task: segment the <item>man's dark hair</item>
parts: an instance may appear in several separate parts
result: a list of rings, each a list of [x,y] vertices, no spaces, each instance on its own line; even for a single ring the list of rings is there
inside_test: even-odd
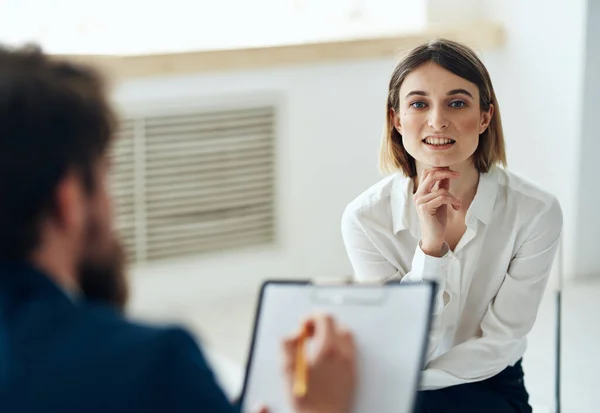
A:
[[[86,188],[90,193],[94,190],[94,171],[99,159],[106,154],[115,131],[116,121],[106,96],[103,78],[94,69],[47,56],[40,48],[33,46],[15,49],[0,46],[0,260],[26,260],[39,243],[40,223],[54,212],[56,204],[55,194],[58,184],[67,173],[74,170],[79,173]]]

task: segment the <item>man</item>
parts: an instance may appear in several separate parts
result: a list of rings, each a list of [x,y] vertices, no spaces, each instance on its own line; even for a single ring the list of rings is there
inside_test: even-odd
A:
[[[153,327],[132,323],[123,316],[127,298],[123,248],[114,234],[108,180],[110,165],[108,154],[115,132],[116,120],[104,91],[102,80],[92,69],[47,57],[37,48],[11,49],[0,47],[0,412],[129,412],[230,412],[234,410],[217,384],[200,350],[188,332],[176,327]],[[344,413],[350,410],[354,381],[354,347],[350,335],[336,327],[331,318],[322,317],[308,321],[314,325],[317,353],[308,370],[309,390],[304,398],[291,398],[296,412]],[[295,337],[283,345],[288,386],[291,390],[290,374],[294,367]]]

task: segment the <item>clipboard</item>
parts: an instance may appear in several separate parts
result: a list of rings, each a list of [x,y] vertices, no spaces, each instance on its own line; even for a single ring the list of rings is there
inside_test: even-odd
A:
[[[256,313],[251,345],[241,397],[241,413],[253,413],[258,406],[264,404],[274,413],[293,413],[282,366],[283,358],[281,344],[284,338],[296,333],[302,321],[315,312],[321,312],[330,314],[353,333],[358,353],[357,365],[358,384],[353,413],[375,412],[380,413],[409,413],[413,410],[419,383],[424,366],[436,287],[433,282],[405,283],[394,281],[383,284],[359,284],[321,285],[306,281],[267,281],[262,284]]]

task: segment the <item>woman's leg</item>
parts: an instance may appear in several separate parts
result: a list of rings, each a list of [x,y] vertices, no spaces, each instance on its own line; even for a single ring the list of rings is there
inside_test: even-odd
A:
[[[415,413],[516,413],[517,411],[501,396],[489,390],[474,384],[465,384],[437,390],[419,392],[416,405]]]
[[[531,413],[532,409],[529,403],[529,395],[525,387],[524,380],[524,373],[522,367],[522,360],[519,360],[514,366],[510,366],[497,375],[480,383],[484,387],[502,395],[509,403],[514,408],[513,412],[524,413]]]
[[[528,403],[528,395],[524,385],[522,368],[520,362],[514,366],[509,367],[497,375],[485,381],[454,386],[438,390],[419,392],[414,413],[531,413],[531,408]]]

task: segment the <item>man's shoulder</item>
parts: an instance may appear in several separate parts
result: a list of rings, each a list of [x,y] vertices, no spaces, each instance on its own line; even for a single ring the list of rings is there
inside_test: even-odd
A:
[[[155,325],[129,318],[107,306],[90,304],[85,306],[80,317],[79,323],[88,325],[89,329],[82,326],[82,331],[93,329],[93,333],[89,334],[88,338],[91,345],[106,346],[112,347],[117,352],[123,352],[130,361],[143,356],[167,357],[171,354],[184,352],[201,354],[197,341],[190,331],[183,327],[175,324]]]
[[[204,404],[208,406],[220,406],[215,411],[229,412],[231,407],[218,385],[213,372],[197,340],[192,332],[182,326],[172,324],[159,326],[133,320],[119,315],[118,313],[102,307],[89,306],[84,317],[96,331],[95,335],[90,335],[86,340],[88,351],[94,356],[87,356],[89,370],[98,372],[103,371],[107,373],[119,371],[119,377],[115,377],[113,384],[109,386],[114,394],[119,394],[118,388],[125,386],[145,394],[140,403],[145,406],[152,403],[153,409],[160,405],[162,409],[153,411],[166,411],[172,408],[179,411],[189,411]]]
[[[196,411],[201,407],[217,412],[229,413],[234,411],[218,381],[200,345],[192,333],[184,327],[176,325],[153,326],[117,316],[111,312],[106,313],[104,309],[90,308],[88,318],[98,328],[105,331],[105,338],[101,339],[104,345],[112,349],[111,369],[120,368],[129,370],[127,382],[141,378],[138,390],[146,395],[142,403],[145,407],[151,402],[153,411],[174,411],[189,412]],[[97,346],[95,350],[101,353],[101,349]]]
[[[155,326],[129,319],[109,306],[92,304],[83,302],[72,306],[70,310],[52,314],[45,318],[38,316],[40,326],[50,323],[50,328],[33,328],[13,330],[10,339],[23,345],[13,347],[8,355],[10,360],[4,385],[5,389],[11,389],[11,397],[0,403],[0,411],[22,411],[75,412],[120,411],[196,411],[203,406],[215,406],[214,412],[231,412],[231,407],[217,384],[210,368],[193,335],[185,329],[175,325]],[[26,407],[20,410],[10,410],[20,403]]]

